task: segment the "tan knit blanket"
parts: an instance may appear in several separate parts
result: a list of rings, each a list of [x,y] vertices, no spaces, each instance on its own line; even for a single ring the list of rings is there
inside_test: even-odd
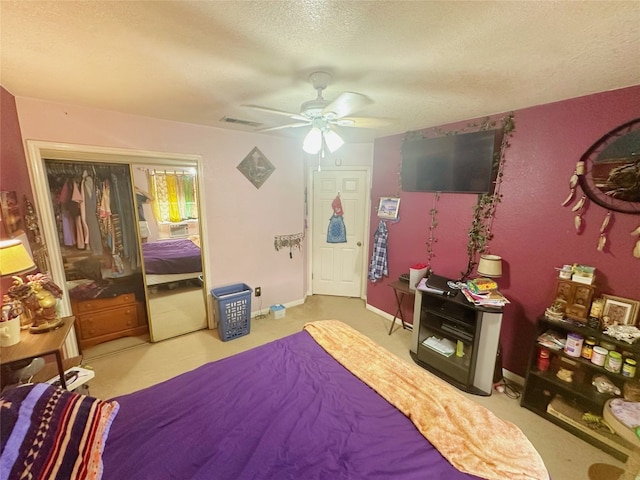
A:
[[[425,438],[430,441],[449,462],[460,471],[488,479],[504,480],[509,479],[550,479],[549,475],[539,454],[520,429],[513,424],[500,419],[487,409],[467,398],[453,387],[421,368],[395,356],[373,341],[342,322],[334,320],[310,322],[303,327],[330,355],[409,418]]]

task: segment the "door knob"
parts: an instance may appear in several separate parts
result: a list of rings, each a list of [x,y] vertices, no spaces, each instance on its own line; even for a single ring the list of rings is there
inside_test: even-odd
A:
[[[360,242],[361,241],[357,242],[357,246],[359,246],[359,247],[363,244]]]

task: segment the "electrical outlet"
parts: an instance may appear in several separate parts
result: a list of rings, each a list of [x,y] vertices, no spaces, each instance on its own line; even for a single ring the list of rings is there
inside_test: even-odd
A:
[[[255,297],[260,297],[261,295],[261,287],[256,287],[255,290]]]

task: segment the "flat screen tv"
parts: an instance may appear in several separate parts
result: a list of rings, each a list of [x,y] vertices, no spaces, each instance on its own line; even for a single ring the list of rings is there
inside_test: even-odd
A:
[[[492,192],[496,173],[494,167],[498,162],[494,160],[494,155],[500,152],[501,130],[487,130],[476,132],[438,137],[413,139],[405,141],[402,146],[401,186],[403,191],[412,192],[486,193]]]

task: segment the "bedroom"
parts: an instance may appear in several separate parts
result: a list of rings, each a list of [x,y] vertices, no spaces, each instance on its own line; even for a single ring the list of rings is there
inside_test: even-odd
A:
[[[303,232],[305,163],[297,140],[156,119],[83,106],[75,103],[47,101],[34,94],[17,95],[3,83],[2,100],[3,112],[16,112],[11,117],[3,113],[3,137],[12,141],[2,143],[2,181],[17,185],[18,193],[30,195],[31,189],[26,172],[23,140],[34,139],[65,143],[200,154],[206,159],[205,174],[208,223],[224,231],[226,235],[211,235],[209,247],[212,270],[209,286],[242,281],[263,288],[263,305],[301,303],[309,292],[308,252],[274,252],[273,236]],[[630,255],[633,239],[628,233],[637,227],[637,217],[618,215],[611,236],[611,252],[604,255],[596,250],[594,234],[602,219],[594,207],[586,216],[589,231],[579,237],[572,230],[573,215],[560,205],[567,193],[567,183],[575,162],[599,137],[616,126],[638,116],[640,90],[635,81],[610,90],[538,106],[514,105],[485,113],[514,109],[516,132],[506,164],[505,197],[497,212],[493,250],[504,258],[509,270],[500,287],[513,303],[506,313],[502,334],[504,368],[518,375],[524,375],[526,352],[532,341],[534,320],[551,300],[555,267],[575,262],[595,265],[612,293],[637,299],[637,287],[630,281],[637,276],[638,264]],[[390,226],[391,269],[389,279],[395,279],[414,263],[424,260],[431,200],[429,194],[402,194],[401,222]],[[379,197],[396,194],[397,153],[403,135],[379,138],[373,143],[345,144],[339,154],[343,166],[368,167],[372,170],[371,204],[375,206]],[[464,236],[469,222],[459,212],[471,212],[472,199],[446,197],[441,201],[439,239],[433,266],[439,274],[455,276],[464,266]],[[277,168],[265,185],[258,190],[238,173],[236,166],[254,146],[258,146]],[[366,298],[370,307],[391,316],[395,306],[392,290],[383,284],[367,285]],[[455,129],[474,120],[477,116],[460,116],[457,123],[438,122],[442,129]],[[372,214],[366,244],[370,241],[376,219]],[[335,164],[335,158],[329,157],[325,167]],[[15,176],[8,180],[5,176],[8,170]],[[367,92],[357,85],[352,88]]]

